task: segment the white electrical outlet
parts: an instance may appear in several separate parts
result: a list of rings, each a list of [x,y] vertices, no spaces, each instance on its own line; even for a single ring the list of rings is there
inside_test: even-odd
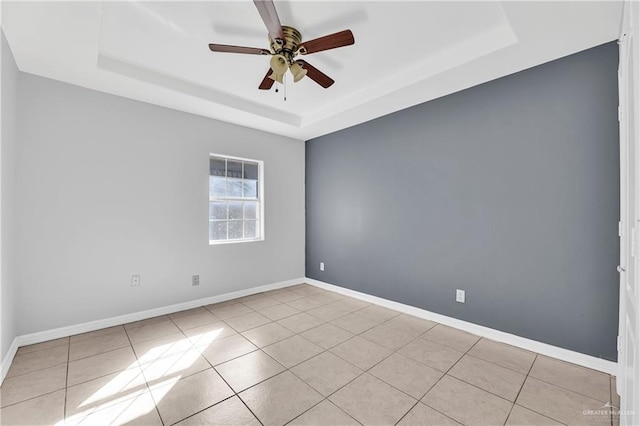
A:
[[[192,278],[192,286],[198,286],[199,284],[199,275],[193,275]]]
[[[140,275],[132,275],[131,280],[131,286],[134,287],[140,286]]]
[[[325,270],[325,266],[324,262],[320,262],[320,271],[324,271]]]
[[[463,303],[465,303],[465,291],[463,290],[457,289],[456,292],[456,302]]]

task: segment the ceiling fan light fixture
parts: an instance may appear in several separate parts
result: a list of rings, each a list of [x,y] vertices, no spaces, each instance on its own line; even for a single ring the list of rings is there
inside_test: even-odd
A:
[[[307,74],[307,70],[302,67],[298,62],[294,62],[290,67],[290,70],[292,74],[294,79],[294,83],[296,83],[306,76]]]
[[[284,55],[278,54],[271,57],[270,64],[271,68],[275,74],[282,76],[286,72],[288,68],[288,64],[287,60]]]
[[[274,72],[268,77],[271,79],[281,84],[285,84],[283,82],[283,78],[284,74],[281,74]]]

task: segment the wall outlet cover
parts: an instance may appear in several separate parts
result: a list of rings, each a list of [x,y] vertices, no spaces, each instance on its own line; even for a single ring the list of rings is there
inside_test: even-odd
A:
[[[463,303],[465,303],[465,291],[463,290],[457,289],[456,292],[456,302]]]
[[[324,271],[325,270],[325,266],[324,262],[320,262],[320,271]]]
[[[134,287],[140,286],[140,275],[132,275],[131,280],[131,286]]]
[[[199,284],[199,275],[193,275],[192,278],[192,286],[198,286]]]

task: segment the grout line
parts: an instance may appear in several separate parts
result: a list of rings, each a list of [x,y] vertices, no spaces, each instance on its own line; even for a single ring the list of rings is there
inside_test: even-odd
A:
[[[412,410],[416,407],[418,403],[421,403],[422,399],[445,377],[448,375],[449,371],[451,371],[471,350],[472,348],[476,346],[481,339],[480,337],[466,352],[465,351],[461,357],[453,364],[449,368],[427,391],[418,401],[417,403],[413,405],[409,411],[406,412],[398,422],[399,422]],[[457,422],[459,422],[458,421],[445,414],[433,407],[432,407],[425,403],[422,403],[425,405],[439,413]],[[416,338],[417,339],[438,325],[438,323],[435,324],[437,325],[435,325],[428,330],[423,333]],[[441,346],[446,347],[435,342],[429,341],[429,342],[437,344]],[[458,379],[454,377],[455,379],[459,380],[461,379]],[[486,392],[488,392],[486,390],[482,389]],[[413,361],[420,362],[416,360],[415,360]],[[422,339],[425,340],[427,339]],[[459,352],[461,351],[456,351]],[[452,377],[454,376],[449,376]]]
[[[136,360],[136,363],[140,369],[140,372],[147,388],[150,397],[153,402],[156,412],[163,426],[165,425],[164,420],[160,414],[157,403],[150,388],[139,362],[139,358],[137,353],[134,348],[129,336],[128,332],[125,327],[125,333],[129,342],[132,351]],[[167,318],[171,319],[167,315]]]
[[[63,410],[63,422],[66,422],[67,412],[67,400],[68,378],[69,374],[70,356],[70,337],[68,340],[68,346],[66,370],[65,379],[65,386],[64,390],[65,394]]]
[[[514,399],[514,403],[509,411],[507,418],[506,418],[504,423],[505,425],[510,416],[513,410],[514,405],[515,407],[515,402],[517,401],[527,379],[537,359],[538,355],[539,354],[536,354],[532,363],[531,364],[523,382],[515,398]]]

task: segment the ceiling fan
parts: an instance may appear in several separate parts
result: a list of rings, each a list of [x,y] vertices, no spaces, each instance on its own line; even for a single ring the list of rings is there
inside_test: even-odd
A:
[[[346,30],[311,40],[302,42],[301,33],[293,27],[281,25],[273,0],[253,0],[268,31],[269,37],[270,49],[214,44],[209,44],[209,49],[214,52],[234,53],[264,55],[271,55],[270,68],[259,86],[260,90],[269,90],[276,81],[282,84],[284,74],[290,69],[295,82],[300,81],[305,75],[323,87],[328,89],[335,81],[304,60],[295,58],[299,55],[306,55],[355,44],[354,36],[350,30]]]

